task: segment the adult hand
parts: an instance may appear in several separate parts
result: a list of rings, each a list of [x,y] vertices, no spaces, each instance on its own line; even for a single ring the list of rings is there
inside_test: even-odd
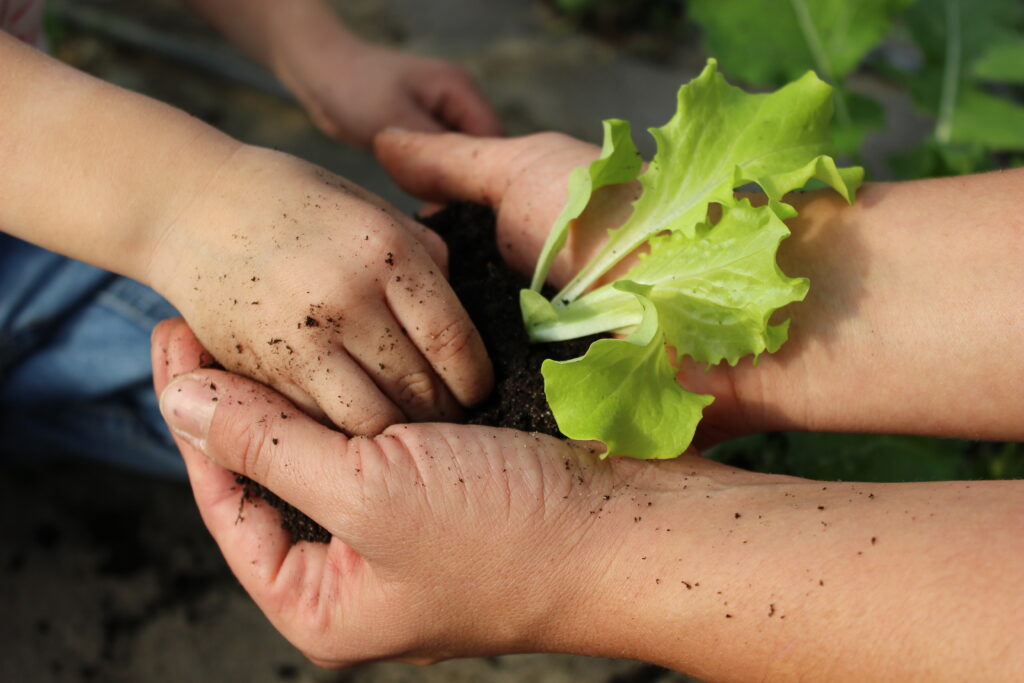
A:
[[[1020,370],[1024,364],[1024,306],[1018,292],[1024,291],[1024,224],[1014,202],[1024,184],[1024,171],[863,186],[853,207],[827,189],[788,197],[800,215],[788,222],[793,233],[780,247],[779,261],[786,274],[811,278],[808,298],[779,312],[779,319],[790,318],[789,340],[776,354],[763,354],[755,367],[748,357],[735,367],[719,366],[710,371],[683,360],[678,379],[691,390],[716,395],[695,440],[700,446],[747,432],[783,429],[923,434],[999,440],[1024,440],[1024,403],[1018,400]],[[389,172],[411,193],[434,202],[466,200],[489,205],[498,212],[498,242],[507,261],[525,273],[531,272],[549,229],[565,201],[569,171],[598,157],[598,148],[561,135],[548,133],[510,140],[474,139],[454,134],[427,135],[389,129],[376,138],[375,151]],[[606,229],[618,226],[629,214],[636,186],[604,187],[573,227],[567,245],[550,271],[550,282],[563,285],[603,243]]]
[[[219,371],[195,370],[203,349],[181,320],[162,323],[154,332],[154,376],[162,407],[185,458],[199,510],[236,576],[278,629],[316,663],[331,667],[385,659],[425,662],[451,657],[529,651],[554,651],[634,658],[670,666],[709,680],[1017,680],[1024,669],[1024,651],[1016,646],[1024,621],[1024,597],[1014,579],[1024,570],[1019,541],[1024,517],[1022,482],[828,483],[744,472],[688,455],[672,461],[599,460],[585,448],[543,436],[477,427],[431,424],[394,426],[378,437],[349,439],[310,420],[279,394],[248,380]],[[290,543],[274,511],[263,504],[242,503],[232,470],[250,476],[308,514],[335,535],[329,544]]]
[[[256,383],[222,371],[195,371],[204,350],[181,319],[162,322],[153,333],[154,382],[184,457],[200,511],[236,576],[278,629],[316,663],[329,667],[383,659],[419,661],[498,652],[541,650],[558,646],[560,627],[578,619],[590,589],[607,564],[589,545],[600,518],[587,513],[603,506],[616,485],[609,463],[596,460],[589,451],[552,438],[503,430],[443,424],[398,425],[373,438],[348,438],[311,420],[280,395]],[[239,505],[240,490],[231,472],[239,472],[263,484],[305,512],[335,536],[329,544],[291,543],[273,508],[255,501]]]
[[[352,434],[373,434],[398,421],[453,418],[460,404],[468,405],[485,397],[491,388],[491,370],[481,339],[444,277],[446,247],[436,235],[346,180],[293,157],[264,149],[239,146],[211,181],[154,243],[146,279],[180,310],[222,366],[272,385],[308,412],[325,418]]]

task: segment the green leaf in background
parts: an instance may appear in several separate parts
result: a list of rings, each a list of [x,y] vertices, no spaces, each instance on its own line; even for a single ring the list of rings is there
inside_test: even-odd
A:
[[[1005,41],[988,46],[971,65],[969,75],[975,79],[987,82],[1024,85],[1024,38],[1018,35]]]
[[[911,436],[785,432],[750,435],[721,444],[707,451],[705,455],[720,462],[764,472],[792,475],[821,480],[892,482],[1006,478],[1024,478],[1024,449],[1021,444],[982,442]]]
[[[639,176],[643,191],[626,223],[613,231],[604,247],[553,300],[556,308],[576,299],[605,272],[653,235],[669,229],[693,236],[697,225],[706,219],[709,203],[734,204],[733,189],[748,183],[757,183],[766,191],[771,205],[783,218],[793,216],[792,209],[781,201],[783,193],[799,188],[812,176],[833,187],[849,200],[863,173],[860,169],[837,170],[832,160],[823,158],[830,146],[828,127],[832,113],[831,88],[810,72],[773,93],[751,95],[728,84],[718,71],[716,61],[710,60],[701,75],[679,89],[677,112],[666,125],[650,130],[657,143],[657,151],[648,169]]]
[[[618,119],[610,119],[603,122],[604,130],[604,142],[600,157],[588,166],[575,169],[570,176],[568,184],[568,200],[549,233],[537,262],[530,288],[538,293],[542,287],[555,256],[565,245],[571,223],[583,213],[593,192],[607,185],[630,182],[636,178],[642,167],[642,160],[631,138],[629,123]]]
[[[768,86],[776,86],[811,69],[835,87],[836,117],[832,131],[836,149],[840,154],[857,155],[867,133],[883,128],[880,104],[866,104],[867,97],[851,92],[844,79],[855,71],[869,51],[878,46],[891,30],[894,18],[914,0],[718,0],[693,0],[688,14],[701,26],[705,51],[719,59],[727,72],[750,84]]]
[[[546,393],[560,430],[570,438],[602,441],[607,447],[606,455],[661,459],[677,457],[689,446],[704,408],[712,402],[712,397],[688,392],[675,380],[675,373],[668,360],[655,306],[644,295],[650,289],[619,280],[615,286],[637,297],[643,312],[640,324],[627,339],[605,339],[594,342],[583,357],[563,362],[545,360],[542,367]]]
[[[1012,61],[1020,54],[1021,34],[1024,29],[1024,4],[1014,0],[919,0],[905,14],[903,23],[908,36],[920,50],[923,61],[919,67],[893,70],[910,92],[919,110],[936,117],[935,138],[940,145],[974,145],[984,151],[1012,151],[1020,149],[1020,129],[1024,124],[1024,107],[984,91],[982,80],[1015,82],[1024,70],[1024,66]],[[982,170],[984,164],[969,170]]]
[[[1005,151],[1024,151],[1024,106],[977,89],[968,89],[961,92],[953,116],[950,138],[950,142],[975,145]]]
[[[836,152],[840,154],[851,155],[858,155],[862,150],[865,139],[871,132],[885,129],[886,122],[884,109],[880,103],[874,99],[853,91],[846,90],[843,96],[850,115],[848,120],[844,122],[834,120],[831,132]]]
[[[958,35],[960,61],[969,71],[974,62],[984,57],[993,46],[1018,41],[1024,20],[1024,5],[1017,0],[915,0],[904,13],[901,22],[916,46],[920,49],[926,65],[942,69],[945,65],[949,50],[951,30]],[[954,17],[954,26],[950,26],[950,16]]]
[[[689,16],[701,26],[706,52],[718,58],[727,72],[751,84],[774,85],[796,78],[810,68],[814,68],[828,81],[840,80],[856,69],[868,51],[877,46],[890,30],[893,17],[914,0],[734,0],[690,0]]]

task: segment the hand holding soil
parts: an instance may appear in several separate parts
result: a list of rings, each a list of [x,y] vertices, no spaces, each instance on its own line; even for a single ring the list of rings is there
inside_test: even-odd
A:
[[[1019,545],[1024,508],[1019,481],[888,484],[831,483],[744,472],[688,454],[671,461],[598,460],[584,446],[510,430],[438,424],[399,425],[374,438],[347,438],[314,422],[269,388],[226,372],[195,369],[203,348],[179,319],[162,323],[154,333],[155,383],[165,415],[176,430],[199,509],[238,579],[279,630],[316,663],[333,667],[383,659],[422,662],[461,656],[530,651],[552,651],[635,658],[672,667],[711,680],[906,680],[921,676],[924,661],[929,679],[1013,679],[1024,667],[1017,641],[1024,608],[1014,577],[1024,570]],[[234,470],[270,487],[335,534],[330,543],[293,543],[270,506],[242,501]]]
[[[993,440],[1024,439],[1024,403],[1019,401],[1019,374],[1005,369],[1024,367],[1024,321],[1019,294],[1024,288],[1021,224],[1013,197],[1019,196],[1024,173],[1016,171],[898,183],[866,183],[861,189],[852,207],[827,190],[786,196],[800,214],[788,222],[792,235],[779,246],[779,263],[787,274],[812,280],[806,300],[779,310],[779,318],[790,318],[789,341],[777,353],[711,369],[682,359],[678,378],[688,390],[717,396],[704,415],[695,443],[704,446],[746,433],[786,429],[917,434]],[[376,137],[375,151],[384,166],[409,193],[433,202],[464,200],[488,205],[496,210],[498,243],[504,259],[525,275],[532,271],[550,227],[566,201],[566,182],[571,170],[598,157],[598,148],[563,135],[547,133],[506,140],[472,138],[456,134],[432,135],[390,130]],[[558,256],[549,274],[549,283],[560,287],[600,248],[607,232],[628,218],[636,188],[620,185],[602,188],[571,229],[566,248]]]
[[[436,235],[344,179],[290,156],[255,148],[240,147],[223,165],[211,183],[166,230],[153,252],[148,279],[181,311],[216,359],[225,367],[274,386],[309,413],[327,419],[352,434],[375,434],[394,422],[455,418],[460,407],[484,399],[491,387],[490,365],[480,337],[444,278],[446,247]]]

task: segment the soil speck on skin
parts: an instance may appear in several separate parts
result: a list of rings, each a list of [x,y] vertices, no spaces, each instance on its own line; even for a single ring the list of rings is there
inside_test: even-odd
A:
[[[519,290],[529,285],[527,279],[511,270],[501,258],[495,236],[495,217],[493,211],[480,205],[460,203],[451,205],[420,221],[440,235],[449,247],[449,282],[480,333],[494,366],[495,388],[488,400],[465,411],[465,422],[469,424],[495,426],[559,436],[559,431],[546,401],[540,368],[544,359],[567,360],[583,355],[597,336],[551,344],[530,344],[522,322],[519,304]],[[262,497],[282,514],[282,524],[294,541],[330,542],[330,533],[268,490],[241,476],[238,480],[243,485],[245,500]],[[385,263],[394,266],[393,252],[387,252]]]

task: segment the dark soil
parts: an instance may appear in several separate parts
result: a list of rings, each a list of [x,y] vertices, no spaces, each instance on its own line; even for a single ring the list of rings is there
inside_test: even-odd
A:
[[[500,257],[495,236],[495,215],[489,208],[463,203],[450,205],[441,211],[421,220],[445,239],[449,248],[450,283],[477,327],[489,352],[495,371],[495,390],[485,402],[468,410],[465,415],[465,423],[539,432],[557,436],[559,431],[545,399],[540,366],[544,359],[566,360],[583,355],[595,337],[550,344],[530,344],[523,326],[519,306],[519,290],[529,285],[527,280],[507,267]],[[245,503],[261,498],[281,512],[283,528],[291,534],[293,541],[330,542],[331,535],[318,524],[262,486],[243,477],[238,478],[244,489]]]

